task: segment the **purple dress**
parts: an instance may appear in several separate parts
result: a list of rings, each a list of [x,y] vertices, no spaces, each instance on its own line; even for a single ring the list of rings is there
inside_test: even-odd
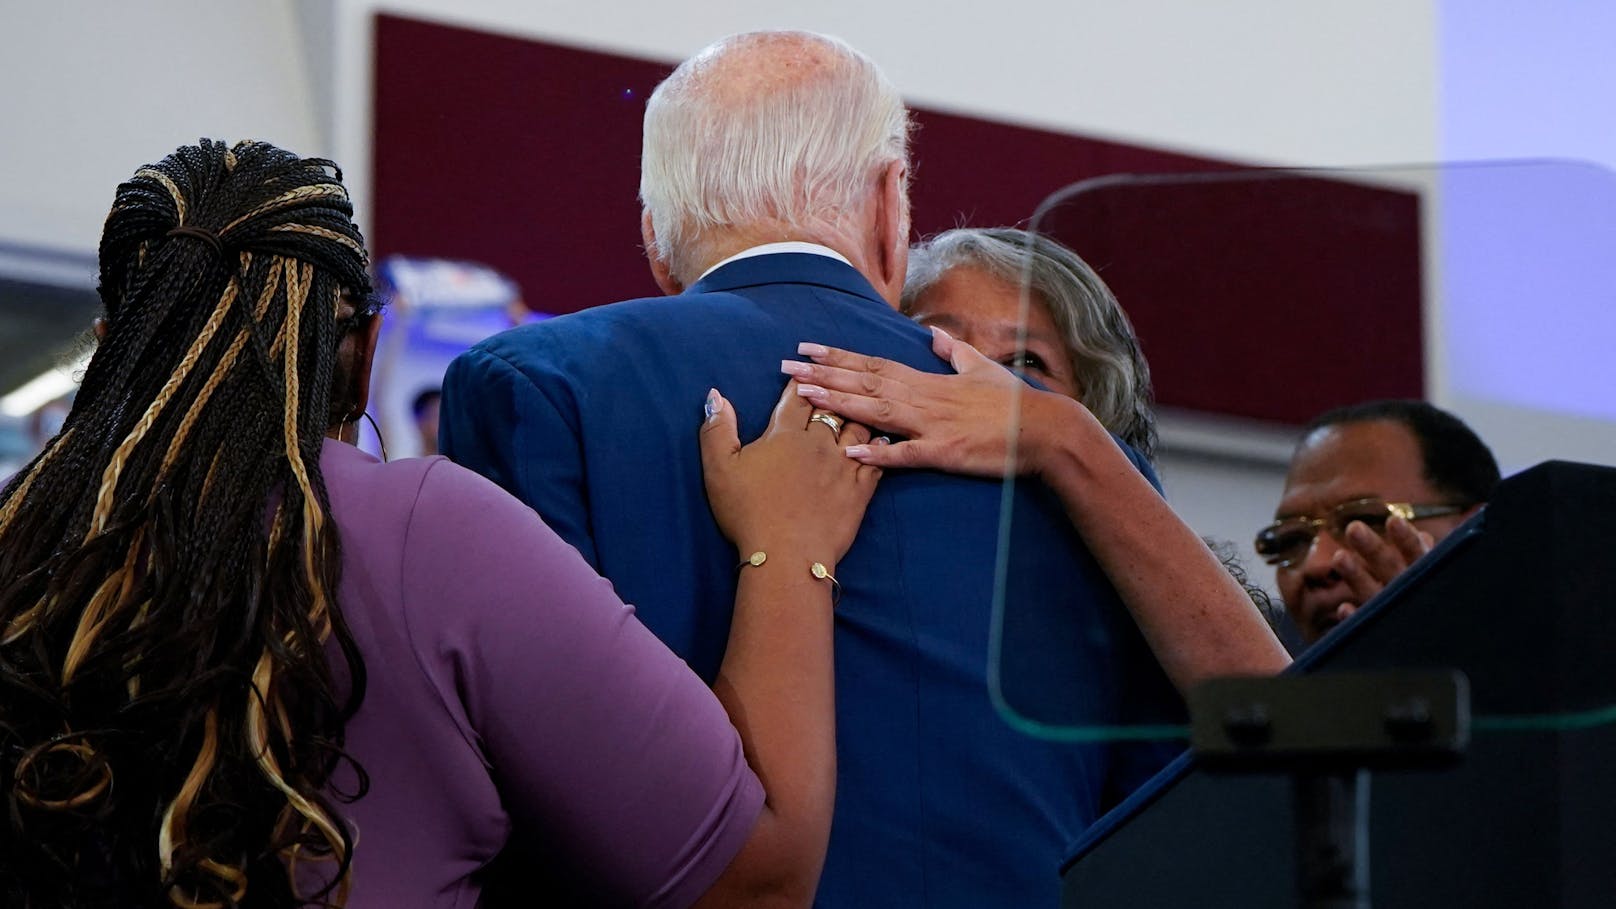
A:
[[[347,748],[370,775],[370,794],[342,809],[357,832],[351,907],[475,907],[481,895],[476,877],[519,829],[601,905],[684,906],[705,893],[746,841],[765,797],[723,708],[702,681],[643,626],[607,583],[526,507],[491,483],[441,458],[381,463],[353,446],[327,441],[321,462],[344,552],[340,603],[368,670],[368,690],[360,711],[347,727]],[[334,788],[351,791],[351,776],[342,773]]]

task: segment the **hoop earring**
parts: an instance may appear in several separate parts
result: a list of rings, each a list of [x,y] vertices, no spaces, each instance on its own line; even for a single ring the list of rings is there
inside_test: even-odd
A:
[[[385,441],[379,426],[372,416],[366,411],[360,414],[365,420],[369,422],[377,437],[379,446],[381,450],[381,458],[384,463],[389,460],[385,444]]]

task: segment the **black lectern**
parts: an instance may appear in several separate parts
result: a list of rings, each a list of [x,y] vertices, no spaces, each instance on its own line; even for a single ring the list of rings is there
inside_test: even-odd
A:
[[[1375,909],[1454,907],[1608,907],[1616,904],[1616,469],[1551,461],[1504,481],[1491,505],[1295,664],[1293,673],[1397,669],[1461,670],[1469,679],[1473,726],[1462,761],[1446,769],[1376,772],[1370,798],[1369,867]],[[1293,787],[1287,774],[1225,774],[1202,766],[1187,753],[1089,831],[1063,870],[1064,907],[1181,907],[1246,909],[1297,906]]]

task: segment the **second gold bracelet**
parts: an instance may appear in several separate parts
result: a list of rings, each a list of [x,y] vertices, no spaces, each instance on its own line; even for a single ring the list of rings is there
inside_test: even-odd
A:
[[[833,608],[838,605],[842,594],[842,588],[839,582],[822,562],[810,562],[809,570],[813,578],[830,581]],[[746,567],[760,567],[766,562],[768,557],[766,551],[759,550],[754,552],[736,566],[737,573]]]

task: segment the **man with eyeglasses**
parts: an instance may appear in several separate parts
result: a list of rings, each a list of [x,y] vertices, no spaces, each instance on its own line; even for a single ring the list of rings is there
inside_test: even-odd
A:
[[[1478,436],[1457,417],[1421,400],[1374,401],[1332,410],[1318,417],[1306,428],[1292,458],[1275,522],[1257,533],[1256,551],[1277,568],[1277,582],[1287,611],[1307,643],[1315,642],[1483,506],[1501,478],[1495,458]]]

